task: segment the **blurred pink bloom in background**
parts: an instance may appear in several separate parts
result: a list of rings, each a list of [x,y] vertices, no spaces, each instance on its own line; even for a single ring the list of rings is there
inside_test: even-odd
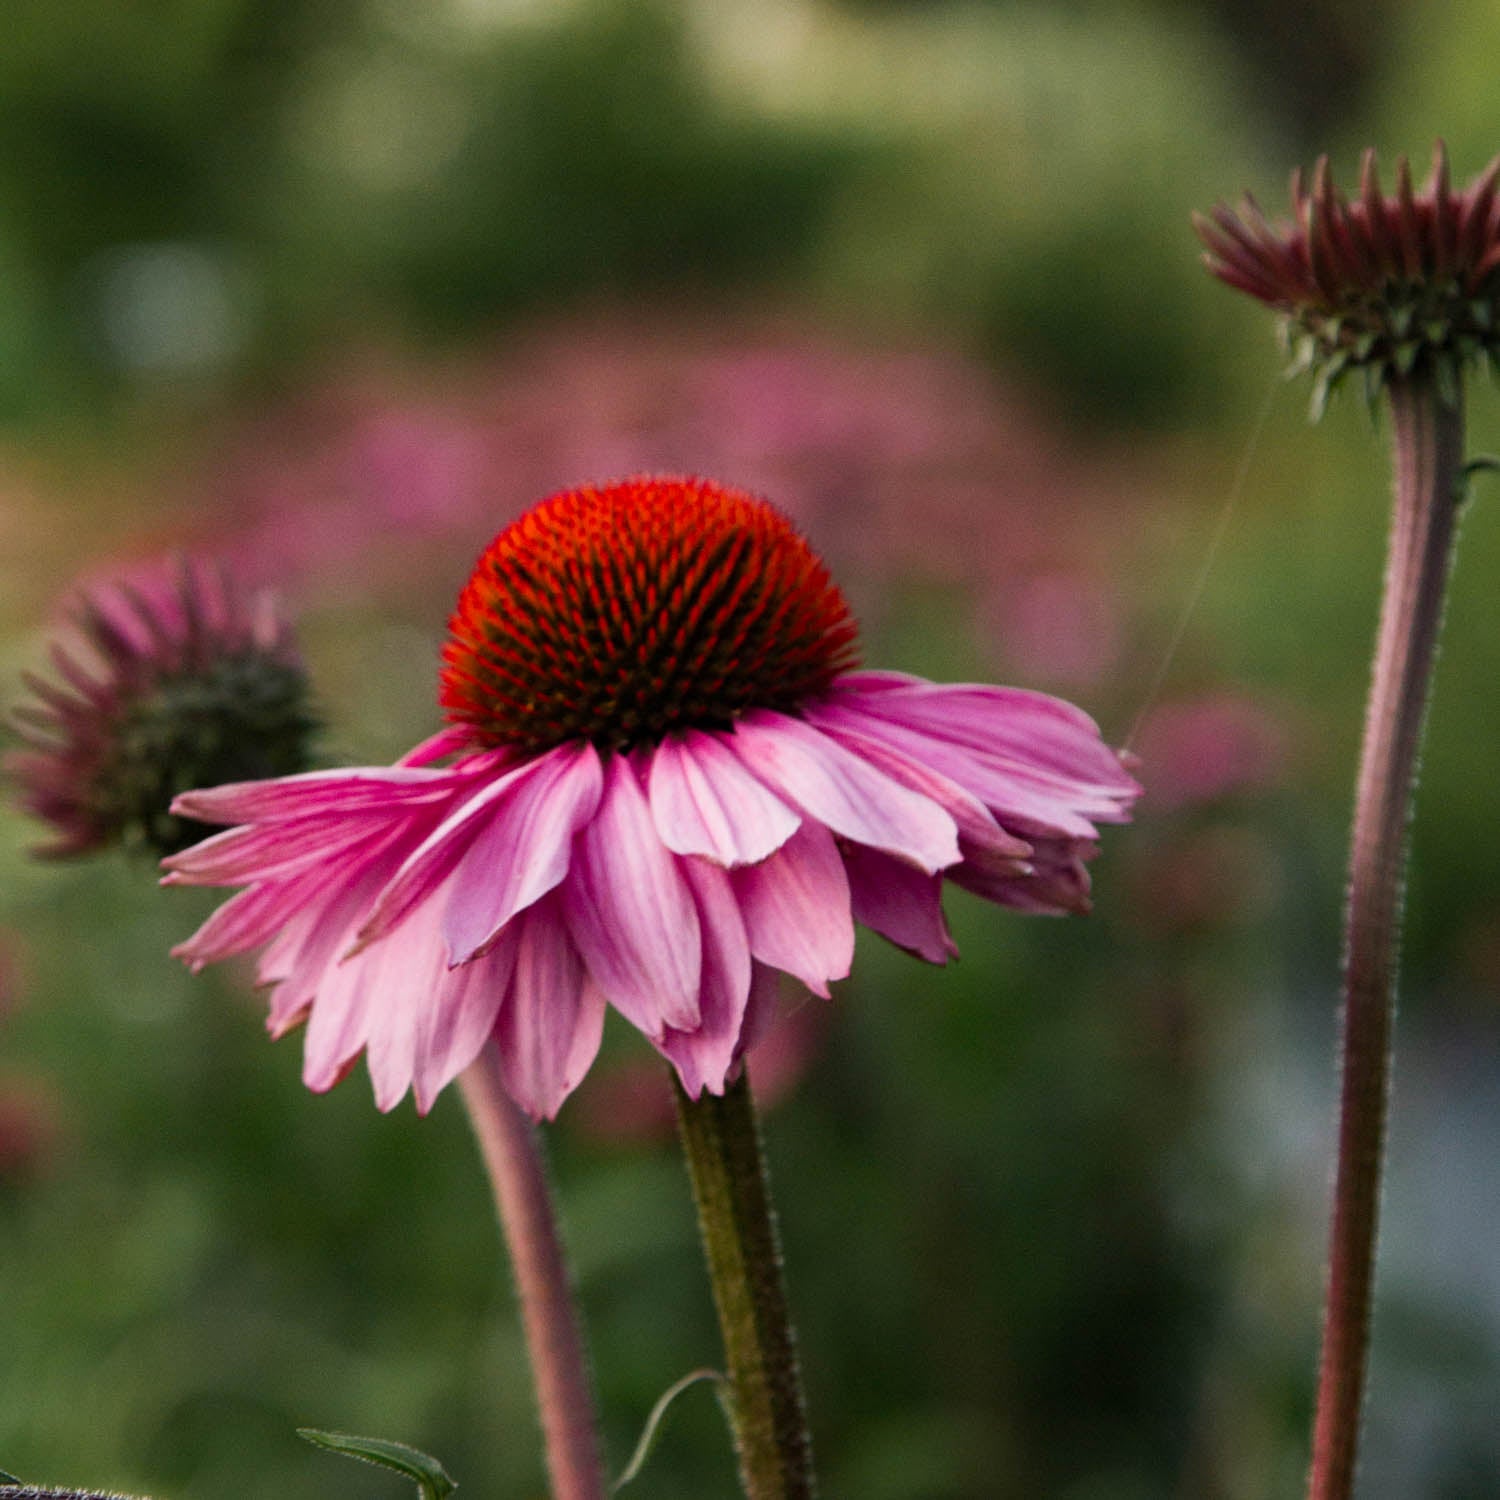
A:
[[[1287,727],[1269,706],[1237,692],[1217,691],[1200,698],[1163,704],[1152,711],[1142,726],[1134,747],[1141,759],[1143,777],[1154,807],[1165,809],[1214,801],[1236,793],[1261,791],[1281,780],[1291,746]]]

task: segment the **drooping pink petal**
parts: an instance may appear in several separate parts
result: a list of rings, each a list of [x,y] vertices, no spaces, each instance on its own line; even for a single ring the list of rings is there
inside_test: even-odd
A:
[[[531,764],[530,775],[518,776],[508,796],[489,809],[480,831],[458,861],[444,917],[444,930],[450,963],[464,963],[486,944],[510,918],[559,884],[567,873],[573,836],[595,813],[602,793],[604,773],[593,745],[564,745]]]
[[[557,895],[548,894],[517,917],[516,957],[509,988],[494,1028],[503,1077],[512,1098],[534,1118],[550,1118],[579,1081],[594,1057],[601,1037],[604,1002],[599,985],[591,983],[569,934]]]
[[[1022,767],[1002,763],[970,747],[955,744],[923,729],[915,728],[890,717],[869,713],[863,704],[847,701],[840,704],[840,716],[863,737],[887,745],[959,785],[983,803],[1002,825],[1014,828],[1020,823],[1052,833],[1081,838],[1093,837],[1098,830],[1078,804],[1080,799]],[[882,696],[892,699],[900,695],[890,691]]]
[[[942,965],[958,953],[949,933],[941,905],[942,875],[929,875],[883,852],[851,844],[842,849],[844,865],[849,880],[853,918],[902,948],[933,964]]]
[[[659,1045],[664,1055],[675,1065],[688,1096],[696,1098],[705,1090],[720,1095],[738,1053],[746,1005],[750,994],[752,964],[744,921],[727,872],[703,858],[683,858],[681,868],[696,902],[703,939],[702,1013],[699,1027],[690,1031],[669,1029]]]
[[[755,863],[771,854],[789,838],[802,819],[759,780],[749,773],[719,735],[694,730],[680,736],[670,736],[653,752],[649,777],[650,804],[657,830],[665,846],[679,855],[702,855],[725,867]]]
[[[906,788],[807,723],[770,711],[756,710],[742,716],[728,741],[737,756],[756,776],[810,816],[842,836],[910,860],[931,874],[960,859],[954,819],[932,800]]]
[[[418,1041],[413,1087],[418,1114],[428,1114],[440,1091],[474,1061],[492,1034],[515,964],[516,944],[508,929],[484,954],[457,967],[442,969],[433,986],[433,1003]]]
[[[192,936],[172,949],[172,956],[185,960],[193,972],[199,972],[206,965],[250,950],[269,940],[302,909],[302,900],[296,890],[278,882],[268,885],[255,885],[240,891],[215,910]]]
[[[700,1021],[701,938],[695,904],[674,856],[658,839],[645,794],[629,758],[616,754],[607,763],[603,796],[593,820],[577,835],[571,867],[563,888],[568,926],[589,970],[610,1001],[652,1040],[659,1040],[666,1026],[693,1030]]]
[[[454,783],[454,772],[398,767],[371,767],[354,770],[324,770],[265,780],[236,783],[185,792],[174,799],[170,811],[210,823],[239,824],[325,812],[388,811],[395,803],[424,801],[449,795]]]
[[[314,814],[243,825],[215,834],[164,860],[162,885],[226,885],[285,878],[308,866],[338,859],[344,850],[369,837],[373,821],[371,817],[334,809]]]
[[[835,700],[848,709],[882,718],[946,744],[962,748],[990,764],[1065,792],[1084,813],[1108,822],[1123,819],[1140,789],[1121,765],[1119,757],[1103,741],[1092,718],[1073,705],[1041,693],[979,684],[939,684],[916,682],[900,688],[883,681],[874,692],[860,692],[862,673],[841,680]]]
[[[492,912],[500,913],[465,954],[452,953],[452,958],[469,957],[508,915],[560,881],[567,865],[567,844],[574,824],[562,831],[547,815],[547,799],[560,777],[567,793],[576,792],[586,817],[598,795],[597,756],[593,749],[562,746],[541,757],[499,772],[486,780],[470,783],[471,795],[457,799],[451,811],[413,851],[375,903],[358,937],[361,944],[372,942],[394,929],[447,882],[461,931],[468,932]],[[472,869],[468,881],[449,880],[485,832],[498,820],[503,831],[541,833],[546,839],[541,860],[533,861],[526,846],[508,849],[487,840],[485,847],[494,864]],[[517,798],[521,803],[515,814],[507,811]],[[576,768],[580,775],[569,779],[567,772]],[[534,819],[538,826],[528,830],[528,821]]]
[[[1097,850],[1092,841],[1059,839],[1037,841],[1028,874],[1018,877],[1005,864],[992,862],[980,853],[945,874],[956,884],[983,898],[1015,910],[1036,915],[1085,915],[1091,910],[1090,879],[1085,863]]]
[[[833,836],[821,825],[807,821],[780,850],[761,863],[728,872],[744,920],[752,957],[800,979],[815,993],[827,999],[829,982],[846,976],[852,963],[854,936],[848,881]]]
[[[807,717],[828,735],[893,778],[938,803],[954,820],[962,848],[966,843],[987,849],[994,853],[1022,861],[1030,851],[1030,844],[1003,828],[980,799],[958,783],[881,740],[859,732],[859,719],[847,719],[836,705],[818,705],[808,709]]]

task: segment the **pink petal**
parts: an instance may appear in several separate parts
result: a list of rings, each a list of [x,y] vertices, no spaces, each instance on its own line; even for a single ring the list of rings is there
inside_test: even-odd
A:
[[[729,741],[735,753],[757,776],[807,814],[843,837],[905,857],[931,873],[957,862],[960,857],[954,820],[937,803],[899,784],[810,724],[760,709],[743,715]]]
[[[171,956],[183,959],[196,974],[206,965],[249,950],[268,940],[302,909],[302,894],[280,883],[257,885],[241,891],[217,908],[192,936],[172,949]]]
[[[412,1087],[418,1112],[426,1115],[442,1089],[473,1062],[491,1036],[515,966],[516,944],[509,929],[484,955],[457,967],[440,969],[434,981],[434,1002],[419,1041]]]
[[[1087,914],[1091,910],[1090,879],[1084,862],[1095,854],[1097,846],[1088,840],[1040,840],[1033,853],[1032,868],[1025,876],[1013,873],[1004,863],[995,864],[980,856],[944,873],[957,885],[981,897],[1014,910],[1041,915]]]
[[[615,753],[606,765],[604,793],[596,816],[576,837],[573,862],[563,889],[569,928],[590,972],[612,1003],[652,1040],[659,1040],[666,1026],[693,1030],[700,1021],[701,938],[695,903],[672,854],[661,844],[635,771],[626,757]]]
[[[844,866],[850,883],[853,917],[900,947],[939,966],[958,955],[941,908],[942,875],[928,875],[893,857],[858,845],[848,845],[843,851]]]
[[[515,914],[561,883],[569,865],[573,835],[596,813],[604,783],[599,757],[592,745],[558,747],[517,776],[507,796],[487,811],[480,831],[458,862],[443,924],[450,962],[461,963],[475,955]]]
[[[778,851],[760,864],[728,872],[743,915],[752,956],[801,980],[809,989],[826,998],[829,981],[847,976],[852,962],[854,939],[848,880],[832,835],[820,825],[808,822]]]
[[[939,803],[954,820],[962,848],[966,843],[1017,859],[1025,859],[1031,845],[1002,828],[981,800],[956,782],[876,738],[860,732],[857,717],[848,728],[836,706],[821,706],[808,710],[807,719],[856,754],[901,783]]]
[[[533,780],[541,779],[543,794],[576,752],[564,746],[548,754],[505,771],[496,766],[497,775],[471,779],[464,788],[473,794],[461,798],[409,856],[376,901],[359,937],[361,944],[373,941],[394,929],[448,880],[493,818]],[[544,877],[549,863],[544,858],[538,871],[532,871],[523,850],[508,849],[498,861],[502,869],[495,873],[473,869],[465,882],[452,884],[462,920],[472,927],[476,911],[482,917],[486,893],[496,882],[502,887],[502,899],[523,893],[538,875]],[[561,858],[566,869],[566,847]]]
[[[346,848],[369,837],[373,818],[341,811],[329,812],[238,826],[212,836],[163,861],[165,885],[228,885],[285,877],[306,866],[334,859]]]
[[[1079,809],[1104,819],[1121,818],[1140,789],[1121,766],[1118,756],[1102,740],[1093,719],[1072,705],[1047,695],[1015,689],[973,684],[944,685],[919,683],[893,692],[887,686],[873,693],[847,692],[847,679],[842,679],[836,701],[975,753],[1000,766],[1044,780],[1080,799]]]
[[[517,917],[516,959],[510,985],[494,1029],[504,1083],[516,1102],[535,1118],[551,1118],[581,1078],[596,1053],[602,1031],[604,1000],[598,985],[591,982],[569,936],[558,897],[548,895]]]
[[[751,986],[751,959],[744,922],[727,872],[703,859],[685,858],[680,866],[696,901],[703,938],[702,1023],[692,1031],[667,1030],[659,1049],[673,1063],[689,1096],[696,1098],[705,1090],[722,1095],[727,1077],[740,1050],[742,1024]]]
[[[929,732],[864,711],[864,706],[846,702],[840,705],[841,718],[863,736],[893,748],[911,760],[924,764],[978,798],[1004,824],[1018,824],[1072,837],[1092,837],[1098,831],[1078,805],[1080,799],[1023,768],[1000,763],[971,748],[953,744]]]
[[[455,785],[456,772],[377,767],[352,770],[313,771],[286,777],[238,783],[184,792],[175,798],[170,809],[175,813],[212,823],[239,824],[325,812],[387,811],[394,803],[418,802],[446,795]]]
[[[695,730],[668,738],[654,751],[649,776],[650,805],[658,832],[665,846],[679,855],[702,855],[725,867],[759,862],[786,842],[802,820],[754,776],[749,773],[719,736]]]

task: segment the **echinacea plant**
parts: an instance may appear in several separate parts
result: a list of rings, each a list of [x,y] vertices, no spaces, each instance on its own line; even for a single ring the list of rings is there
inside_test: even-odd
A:
[[[1464,378],[1474,364],[1500,355],[1500,156],[1462,192],[1453,191],[1444,147],[1438,143],[1427,185],[1417,191],[1406,159],[1398,160],[1394,195],[1382,193],[1373,151],[1362,158],[1359,195],[1349,201],[1335,188],[1326,158],[1318,162],[1310,188],[1294,174],[1291,222],[1271,222],[1248,194],[1237,212],[1222,204],[1195,220],[1211,273],[1278,311],[1294,351],[1294,367],[1314,374],[1313,415],[1320,416],[1330,391],[1357,370],[1371,402],[1383,395],[1391,413],[1394,482],[1389,551],[1356,791],[1345,930],[1341,1104],[1325,1313],[1308,1492],[1310,1500],[1348,1500],[1355,1479],[1370,1327],[1406,838],[1418,754],[1460,511],[1474,463],[1465,463]]]
[[[181,815],[236,826],[165,861],[167,883],[245,886],[176,951],[195,967],[259,947],[273,1036],[305,1024],[304,1081],[327,1090],[365,1054],[379,1107],[391,1109],[410,1088],[422,1113],[456,1076],[479,1119],[519,1108],[535,1118],[552,1117],[594,1060],[607,1005],[637,1028],[675,1070],[680,1121],[728,1356],[728,1386],[743,1483],[754,1500],[814,1493],[800,1382],[743,1053],[773,1018],[780,973],[822,995],[850,970],[856,920],[933,964],[955,954],[940,904],[945,879],[1021,912],[1085,911],[1098,822],[1124,822],[1139,790],[1086,714],[1043,694],[855,670],[856,624],[824,565],[788,520],[765,500],[703,478],[641,477],[554,493],[499,533],[482,555],[451,619],[439,693],[449,726],[391,766],[321,772],[186,792],[173,805]],[[598,1469],[591,1449],[575,1467]]]
[[[200,558],[153,564],[82,591],[72,611],[77,640],[50,647],[56,681],[28,673],[25,679],[35,701],[14,709],[13,718],[27,748],[6,758],[23,808],[52,826],[56,837],[35,852],[50,857],[80,855],[118,843],[170,855],[211,832],[205,825],[169,810],[176,793],[207,783],[291,774],[307,767],[316,720],[311,710],[307,679],[289,628],[267,594],[246,598],[217,567]]]

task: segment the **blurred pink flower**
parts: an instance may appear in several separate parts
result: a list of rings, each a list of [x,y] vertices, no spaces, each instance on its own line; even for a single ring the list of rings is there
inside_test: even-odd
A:
[[[610,1003],[671,1061],[689,1095],[722,1091],[768,1018],[779,970],[821,995],[850,969],[855,919],[933,964],[955,953],[940,904],[944,877],[999,904],[1030,912],[1085,911],[1097,822],[1125,821],[1138,789],[1082,711],[1043,695],[987,686],[942,686],[894,673],[852,671],[856,627],[826,568],[782,514],[747,493],[701,479],[643,478],[556,493],[501,532],[480,559],[451,619],[440,694],[451,725],[394,766],[328,772],[186,793],[173,806],[185,816],[241,825],[167,861],[168,883],[246,886],[176,951],[195,967],[266,944],[257,974],[274,991],[268,1027],[278,1037],[306,1019],[305,1082],[329,1089],[365,1051],[379,1107],[391,1109],[411,1087],[421,1112],[493,1036],[508,1090],[532,1116],[553,1116],[592,1062]]]
[[[570,1111],[570,1122],[585,1135],[613,1143],[660,1143],[676,1138],[677,1112],[671,1090],[664,1087],[661,1070],[647,1061],[631,1055],[596,1067],[579,1090]],[[744,1054],[754,1079],[756,1108],[764,1114],[794,1092],[822,1049],[828,1032],[828,1013],[824,1008],[804,1004],[789,1007]]]
[[[176,791],[229,778],[275,775],[303,769],[313,722],[307,708],[306,682],[288,629],[265,596],[244,600],[213,566],[195,560],[153,564],[80,591],[72,609],[79,640],[51,646],[55,682],[30,673],[24,679],[34,699],[12,714],[29,749],[7,756],[6,767],[28,812],[52,824],[58,838],[36,852],[51,856],[77,855],[116,842],[143,844],[162,854],[178,849],[205,831],[168,810]]]
[[[1259,790],[1275,783],[1283,771],[1288,751],[1288,731],[1268,707],[1240,694],[1218,692],[1199,699],[1162,705],[1151,712],[1140,730],[1135,747],[1145,768],[1143,773],[1154,807],[1169,808],[1213,801],[1238,792]]]

